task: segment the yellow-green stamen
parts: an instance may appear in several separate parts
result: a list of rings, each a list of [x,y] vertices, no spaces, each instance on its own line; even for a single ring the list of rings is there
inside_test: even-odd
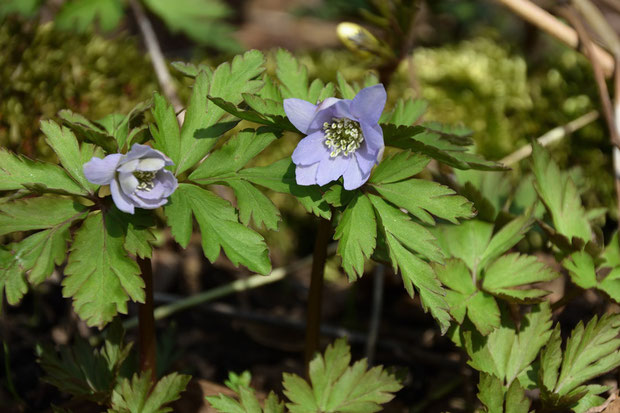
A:
[[[155,185],[153,181],[157,172],[158,171],[133,171],[133,175],[138,179],[139,183],[137,187],[138,190],[149,191],[153,189]]]
[[[364,137],[360,126],[358,122],[345,118],[332,118],[331,123],[325,122],[323,125],[323,130],[325,134],[325,145],[331,149],[330,157],[336,157],[342,153],[345,157],[355,152],[361,145],[364,139]]]

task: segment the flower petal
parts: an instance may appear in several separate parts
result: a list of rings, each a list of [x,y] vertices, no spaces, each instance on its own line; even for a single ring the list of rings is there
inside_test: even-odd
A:
[[[134,204],[129,197],[120,191],[119,184],[115,179],[110,182],[110,189],[113,200],[118,209],[122,211],[130,214],[134,214]]]
[[[307,136],[299,142],[292,155],[293,162],[297,165],[310,165],[320,161],[322,159],[329,156],[330,151],[324,144],[324,135],[323,131],[318,131]]]
[[[352,100],[350,111],[355,117],[361,121],[372,123],[378,123],[386,103],[387,95],[384,87],[382,83],[362,89]]]
[[[164,189],[163,196],[166,197],[170,196],[178,187],[178,182],[176,178],[173,173],[167,170],[160,170],[157,174],[155,178],[156,182],[161,185]]]
[[[316,178],[317,170],[319,166],[319,163],[314,163],[316,164],[305,166],[301,165],[297,166],[295,170],[296,180],[297,184],[306,186],[308,185],[312,185],[316,184]]]
[[[142,198],[137,192],[129,196],[133,203],[138,207],[144,209],[155,209],[166,204],[168,200],[167,198],[160,198],[152,199]]]
[[[357,120],[351,111],[351,106],[352,100],[342,100],[334,105],[334,109],[333,116],[337,118],[347,118],[353,120]]]
[[[353,190],[358,188],[364,184],[368,178],[368,176],[364,177],[361,171],[356,162],[355,163],[351,163],[343,175],[344,185],[345,190]]]
[[[378,157],[380,150],[373,150],[369,148],[367,144],[363,144],[354,154],[354,155],[362,173],[363,174],[369,173],[373,169],[374,165],[378,163]]]
[[[136,171],[140,161],[139,159],[135,159],[128,161],[122,159],[119,166],[117,169],[118,172],[123,173],[131,173],[135,171]]]
[[[307,134],[308,132],[308,128],[317,111],[317,106],[309,102],[300,99],[290,98],[283,101],[283,108],[288,118],[295,127],[302,133]]]
[[[138,179],[131,173],[119,173],[118,180],[121,190],[127,195],[129,195],[136,191],[137,187],[139,183]]]
[[[90,183],[101,185],[108,185],[114,178],[118,164],[122,156],[121,154],[111,154],[102,159],[94,157],[89,161],[83,165],[83,169],[85,176]]]
[[[140,159],[136,169],[140,171],[157,171],[161,169],[165,166],[165,160],[160,158],[144,158]]]
[[[123,163],[137,159],[148,158],[157,158],[165,160],[165,165],[172,165],[174,164],[171,159],[161,152],[150,147],[146,145],[134,144],[128,153],[124,157],[121,163]]]
[[[338,179],[347,169],[351,163],[356,163],[353,157],[338,156],[333,158],[329,157],[325,158],[320,162],[316,177],[316,183],[321,186]]]
[[[343,100],[341,99],[331,97],[326,99],[317,106],[317,111],[316,115],[312,120],[309,126],[308,130],[308,134],[311,132],[322,130],[324,122],[331,122],[332,118],[336,117],[335,112],[335,105]]]
[[[360,122],[361,127],[365,142],[371,150],[378,150],[384,146],[383,132],[381,128],[377,123],[373,124],[366,122]]]

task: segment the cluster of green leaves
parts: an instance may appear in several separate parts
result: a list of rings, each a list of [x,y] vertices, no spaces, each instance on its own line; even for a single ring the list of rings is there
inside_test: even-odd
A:
[[[223,395],[206,397],[210,404],[218,411],[224,413],[285,413],[285,406],[291,413],[348,412],[370,413],[381,410],[380,405],[389,402],[402,387],[398,379],[379,365],[369,369],[365,358],[350,365],[351,357],[350,348],[344,339],[339,339],[327,348],[324,355],[317,355],[309,365],[309,382],[294,374],[284,373],[283,378],[284,393],[288,399],[287,403],[281,402],[275,393],[270,392],[262,408],[253,389],[249,388],[250,375],[244,375],[245,380],[239,380],[238,376],[232,374],[227,384],[238,396],[239,400]]]
[[[620,302],[620,247],[616,232],[606,246],[602,243],[600,232],[590,221],[590,214],[585,210],[575,184],[569,174],[560,170],[558,166],[540,146],[535,144],[532,162],[536,189],[547,211],[550,223],[542,225],[557,249],[559,256],[564,257],[561,264],[569,273],[573,283],[583,289],[594,289],[602,293],[616,302]]]
[[[37,347],[38,361],[46,375],[43,379],[64,392],[79,400],[86,400],[108,407],[108,413],[165,413],[173,410],[165,406],[178,398],[189,382],[190,376],[173,373],[153,382],[150,371],[134,374],[130,379],[124,376],[128,371],[124,364],[130,353],[132,346],[124,344],[124,332],[120,322],[114,322],[106,331],[105,341],[100,348],[95,350],[85,341],[79,338],[72,347],[63,347],[59,355],[52,347]],[[63,412],[70,411],[55,407],[54,411]]]
[[[175,3],[165,0],[139,0],[152,12],[165,22],[172,33],[180,32],[186,35],[197,43],[214,47],[223,51],[236,52],[240,50],[240,44],[232,37],[233,27],[224,21],[232,14],[232,10],[226,3],[219,0],[181,0]],[[60,29],[81,32],[87,32],[96,23],[99,29],[105,32],[109,32],[118,28],[124,16],[128,2],[121,0],[70,0],[63,3],[54,20],[55,25]],[[0,19],[12,14],[16,14],[28,18],[36,17],[45,0],[4,0],[0,6]]]

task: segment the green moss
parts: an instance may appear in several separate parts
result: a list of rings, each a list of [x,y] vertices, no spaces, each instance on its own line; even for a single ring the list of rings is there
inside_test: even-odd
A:
[[[149,62],[132,39],[122,35],[110,41],[95,34],[78,35],[54,30],[51,24],[37,25],[9,19],[4,21],[0,28],[0,79],[2,86],[0,93],[0,145],[36,157],[49,155],[49,150],[40,142],[39,119],[54,117],[59,110],[67,108],[80,113],[91,119],[98,119],[113,112],[126,112],[138,102],[149,98],[158,87]]]

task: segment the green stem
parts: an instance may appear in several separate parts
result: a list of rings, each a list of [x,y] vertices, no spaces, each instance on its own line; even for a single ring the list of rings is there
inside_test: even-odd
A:
[[[323,284],[325,263],[326,263],[328,243],[331,237],[331,221],[321,218],[318,225],[313,257],[307,311],[307,316],[305,346],[305,365],[307,371],[310,362],[319,348],[320,322]]]
[[[152,376],[153,382],[156,378],[156,343],[154,313],[153,286],[152,264],[150,259],[137,257],[137,261],[140,267],[145,285],[145,303],[138,305],[139,345],[140,363],[140,370],[143,372],[150,371]]]

